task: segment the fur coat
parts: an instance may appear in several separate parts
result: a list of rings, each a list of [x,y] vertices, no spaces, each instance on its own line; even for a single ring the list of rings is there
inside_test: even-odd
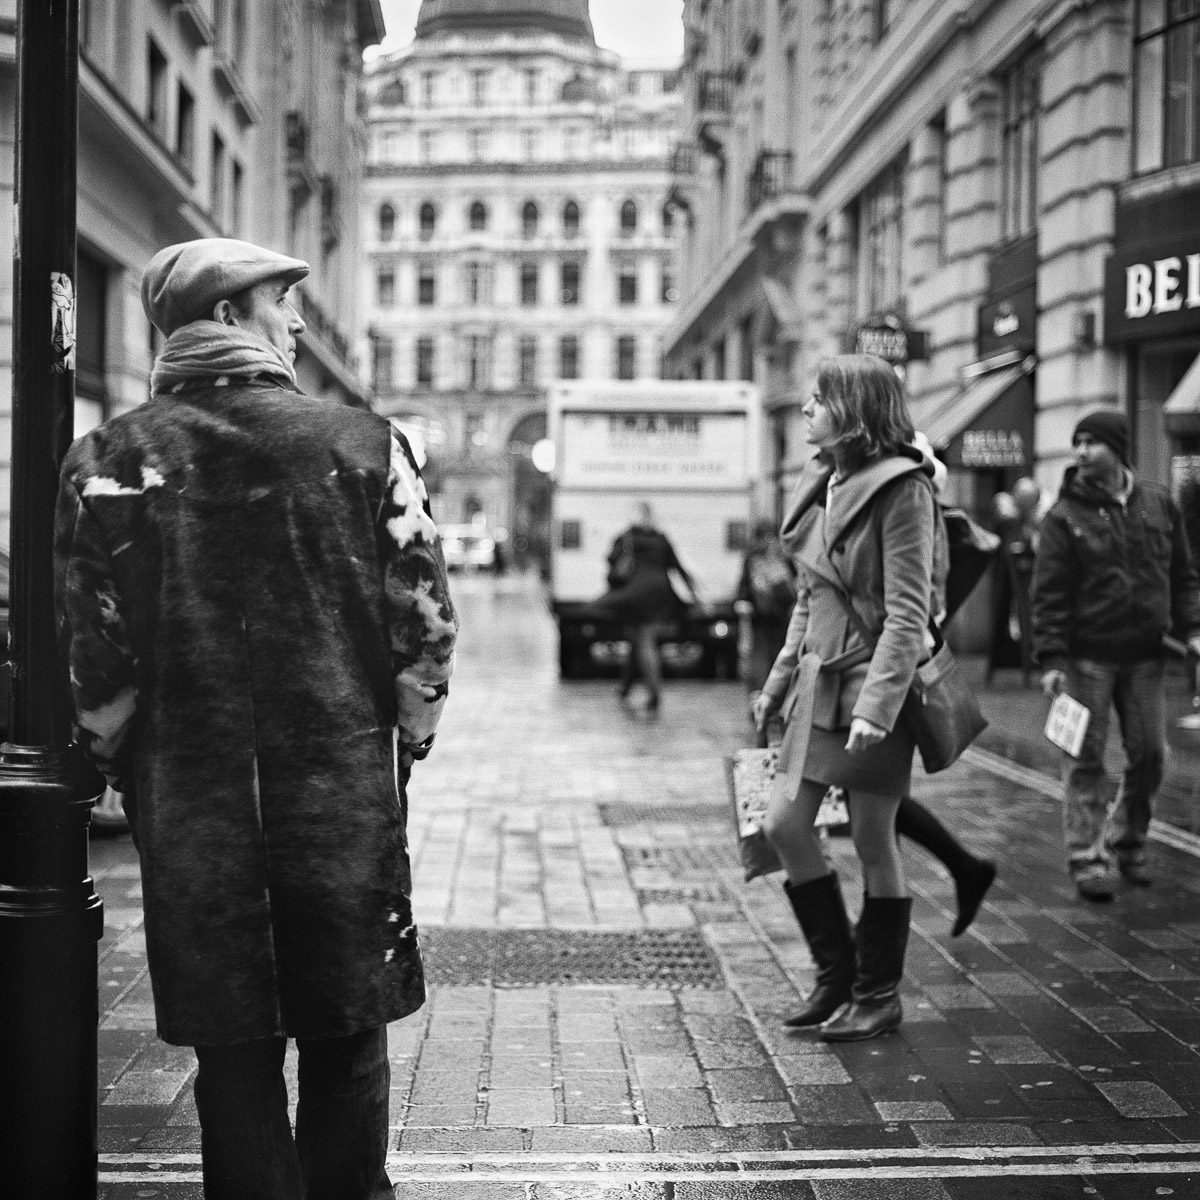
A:
[[[76,712],[75,737],[125,797],[141,861],[148,955],[160,1037],[175,1044],[223,1044],[272,1036],[333,1037],[379,1026],[419,1008],[424,996],[405,831],[408,754],[427,749],[446,699],[457,623],[423,483],[404,438],[375,415],[308,398],[262,380],[214,381],[162,396],[94,430],[71,447],[61,475],[55,549],[60,642]]]

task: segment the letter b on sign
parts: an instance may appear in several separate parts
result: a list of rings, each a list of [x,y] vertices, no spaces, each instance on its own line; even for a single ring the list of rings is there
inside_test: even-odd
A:
[[[1126,267],[1126,295],[1125,316],[1130,319],[1143,318],[1150,313],[1153,302],[1152,286],[1153,274],[1148,264],[1138,263]]]

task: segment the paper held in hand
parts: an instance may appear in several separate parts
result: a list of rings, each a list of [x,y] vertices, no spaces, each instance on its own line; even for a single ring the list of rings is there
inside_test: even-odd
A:
[[[1063,691],[1055,699],[1050,709],[1044,732],[1047,739],[1072,757],[1078,757],[1081,750],[1090,719],[1090,710]]]

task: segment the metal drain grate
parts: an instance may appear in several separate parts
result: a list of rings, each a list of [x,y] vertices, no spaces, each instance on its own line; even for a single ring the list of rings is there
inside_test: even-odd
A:
[[[602,823],[609,828],[619,828],[642,824],[707,825],[732,826],[732,818],[728,806],[723,804],[679,804],[601,803],[598,807]]]
[[[697,838],[698,846],[635,847],[622,847],[622,852],[628,869],[651,867],[664,869],[674,876],[700,874],[710,878],[714,869],[737,863],[736,852],[726,842],[732,842],[734,836],[730,831],[728,838],[716,843],[709,843]]]
[[[718,903],[729,899],[726,890],[720,886],[683,886],[669,888],[637,888],[639,899],[642,903],[675,903],[684,902],[707,903]]]
[[[497,930],[425,927],[420,936],[427,981],[433,985],[474,986],[485,984],[514,987],[553,984],[632,984],[644,986],[718,988],[724,984],[719,965],[698,931],[690,930],[650,930],[622,932],[539,930]]]

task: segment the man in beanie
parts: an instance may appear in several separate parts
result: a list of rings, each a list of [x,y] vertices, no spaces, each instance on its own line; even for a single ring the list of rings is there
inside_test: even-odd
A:
[[[56,532],[56,606],[76,717],[75,738],[123,795],[141,862],[148,957],[160,1038],[195,1048],[205,1194],[208,1199],[355,1200],[392,1196],[386,1170],[389,1087],[386,1024],[416,1010],[425,1000],[406,846],[406,785],[413,762],[429,752],[447,694],[457,623],[424,485],[404,437],[379,416],[303,396],[296,388],[293,359],[304,324],[287,295],[308,265],[243,242],[207,238],[164,249],[151,260],[141,288],[146,314],[168,338],[152,374],[152,400],[73,443],[62,469]],[[288,1038],[298,1041],[299,1097],[293,1136],[282,1067]]]
[[[1200,596],[1179,510],[1164,489],[1138,481],[1130,467],[1128,426],[1123,415],[1108,408],[1087,413],[1075,427],[1072,442],[1075,465],[1066,470],[1060,494],[1041,524],[1032,585],[1033,650],[1043,672],[1042,687],[1051,696],[1065,690],[1092,714],[1078,758],[1064,757],[1065,795],[1064,826],[1069,870],[1082,897],[1099,903],[1113,899],[1117,869],[1129,884],[1150,886],[1145,847],[1154,797],[1162,778],[1164,762],[1164,635],[1173,634],[1200,652]],[[1110,787],[1102,764],[1111,708],[1116,707],[1127,763],[1117,801],[1109,813]]]

